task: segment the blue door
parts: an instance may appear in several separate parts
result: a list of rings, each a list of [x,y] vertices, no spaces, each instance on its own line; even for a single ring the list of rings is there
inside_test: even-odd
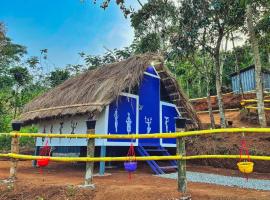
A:
[[[159,108],[160,98],[160,80],[158,76],[151,73],[150,74],[147,70],[147,73],[145,73],[139,89],[139,133],[141,134],[152,133],[159,133],[159,120],[160,112]],[[142,145],[159,145],[160,143],[160,139],[154,139],[150,138],[152,139],[139,139],[139,144]]]

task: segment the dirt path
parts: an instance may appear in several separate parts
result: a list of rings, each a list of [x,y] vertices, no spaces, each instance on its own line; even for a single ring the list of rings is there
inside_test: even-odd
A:
[[[150,200],[173,200],[181,195],[177,192],[177,185],[175,180],[165,179],[153,176],[143,168],[138,170],[130,181],[128,178],[127,173],[120,169],[115,169],[108,171],[113,175],[104,177],[94,177],[94,182],[97,188],[93,191],[78,189],[76,186],[83,183],[84,171],[84,166],[70,163],[64,164],[56,163],[52,163],[44,170],[42,176],[38,170],[31,167],[31,162],[27,161],[22,161],[19,165],[18,179],[14,187],[14,188],[4,185],[0,185],[0,200],[15,199],[21,200],[36,199],[48,199],[52,200],[57,199],[76,199],[111,200],[143,199]],[[249,190],[197,183],[188,183],[189,192],[192,194],[193,199],[210,199],[228,200],[230,199],[235,200],[258,199],[270,200],[270,192],[265,192],[253,190]],[[4,179],[7,178],[9,171],[9,162],[5,161],[0,161],[0,179]],[[206,167],[202,170],[206,171]]]

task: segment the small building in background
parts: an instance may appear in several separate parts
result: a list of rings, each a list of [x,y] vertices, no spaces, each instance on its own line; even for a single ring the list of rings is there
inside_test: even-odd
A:
[[[248,92],[252,91],[256,89],[255,74],[255,65],[252,65],[250,66],[240,70],[240,80],[239,82],[239,76],[237,72],[234,73],[230,75],[231,77],[231,79],[232,89],[234,93],[240,93],[240,82],[241,81],[243,92]],[[264,90],[269,91],[270,89],[270,71],[266,70],[267,69],[262,69],[262,77]]]

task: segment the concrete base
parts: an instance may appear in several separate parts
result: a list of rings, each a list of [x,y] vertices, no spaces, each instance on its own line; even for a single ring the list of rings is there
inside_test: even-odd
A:
[[[7,179],[3,180],[0,180],[0,185],[1,183],[4,184],[11,184],[15,182],[13,179]]]
[[[80,185],[77,187],[87,189],[93,189],[91,190],[95,189],[95,185],[94,184],[91,184],[87,185]]]
[[[102,177],[111,176],[113,174],[109,173],[105,173],[102,175],[98,173],[93,175],[95,177]]]
[[[179,200],[192,200],[192,199],[191,195],[189,195],[185,194],[187,195],[183,194],[182,198],[181,196]]]

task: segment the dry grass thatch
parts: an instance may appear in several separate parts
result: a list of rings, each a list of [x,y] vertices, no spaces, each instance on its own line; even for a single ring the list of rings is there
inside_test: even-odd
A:
[[[70,115],[87,114],[94,116],[102,111],[106,105],[110,104],[114,100],[120,95],[120,93],[127,90],[130,91],[135,87],[139,85],[147,66],[151,65],[151,62],[156,62],[155,66],[161,77],[165,77],[167,82],[170,79],[174,86],[174,88],[170,92],[179,96],[180,100],[174,103],[179,104],[185,109],[188,116],[194,123],[197,127],[199,124],[199,120],[192,107],[185,96],[180,89],[175,79],[163,65],[163,59],[159,56],[152,54],[144,54],[135,56],[123,61],[103,66],[97,69],[88,71],[75,77],[71,78],[48,92],[36,98],[25,106],[22,114],[19,119],[20,120],[26,123],[48,118],[59,117]]]

